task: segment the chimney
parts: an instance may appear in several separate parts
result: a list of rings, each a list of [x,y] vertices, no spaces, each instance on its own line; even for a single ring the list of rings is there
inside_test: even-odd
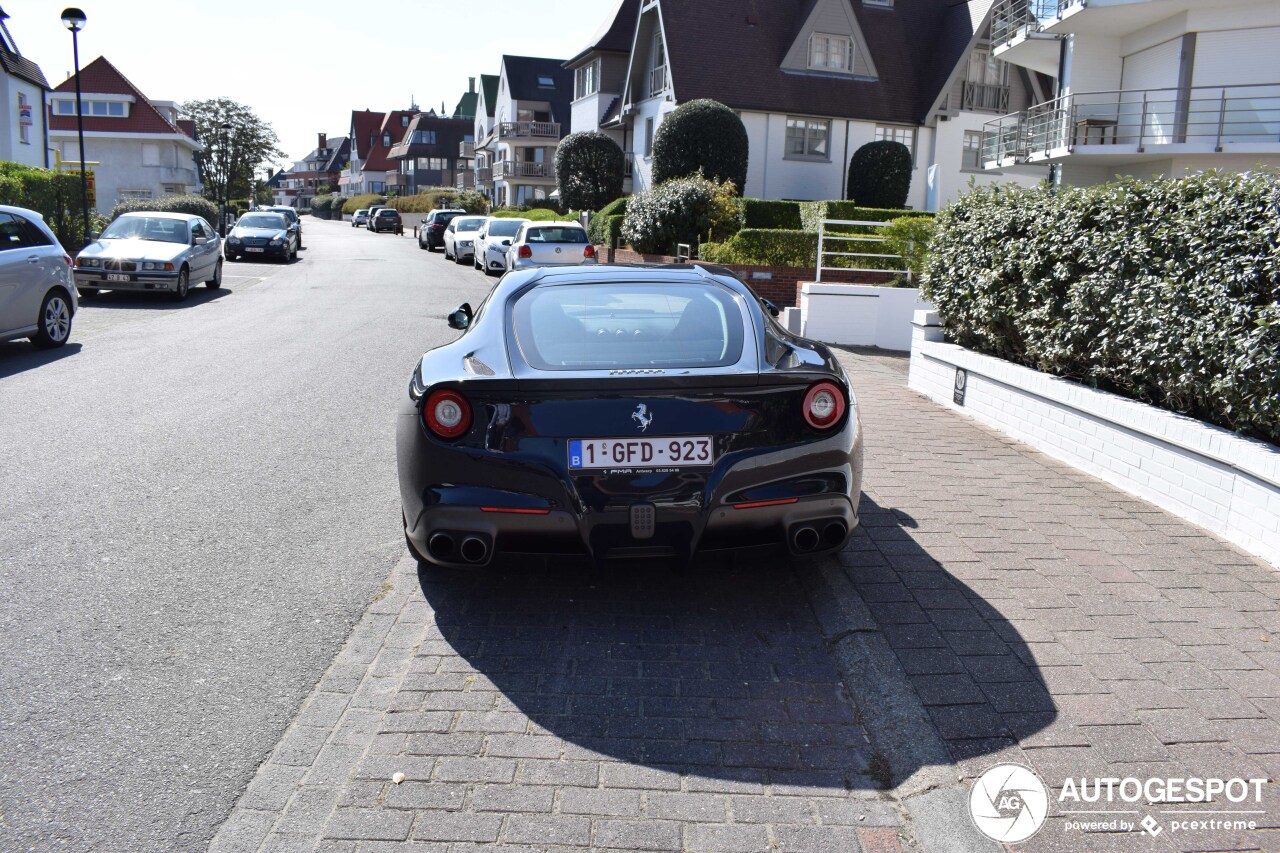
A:
[[[469,86],[468,93],[476,93],[476,77],[469,77]]]
[[[326,149],[327,137],[325,133],[318,133],[318,143],[317,148],[321,150]]]

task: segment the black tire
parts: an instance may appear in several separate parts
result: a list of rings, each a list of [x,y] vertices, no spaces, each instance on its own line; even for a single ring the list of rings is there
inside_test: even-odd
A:
[[[455,264],[460,265],[466,264],[464,258],[459,254],[458,254],[455,249],[455,255],[454,260]]]
[[[60,288],[54,288],[47,293],[42,301],[38,318],[37,332],[30,336],[31,343],[41,349],[53,349],[65,345],[69,339],[73,318],[69,295]]]
[[[189,280],[189,272],[188,268],[184,266],[179,273],[177,285],[177,289],[170,294],[172,301],[177,302],[183,302],[188,298],[190,285]]]
[[[215,265],[214,278],[205,282],[206,287],[210,289],[219,289],[221,285],[223,270],[223,263],[222,259],[218,259]]]
[[[446,261],[454,259],[450,256],[447,245],[443,247],[444,258]]]
[[[298,258],[298,253],[302,247],[299,245],[293,249],[289,257],[289,261],[296,261]]]
[[[478,252],[473,254],[473,268],[476,270],[482,270],[483,268],[478,258]]]

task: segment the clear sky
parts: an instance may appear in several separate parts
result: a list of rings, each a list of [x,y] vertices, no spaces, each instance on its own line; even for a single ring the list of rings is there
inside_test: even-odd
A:
[[[617,4],[612,0],[367,0],[79,0],[88,22],[79,35],[81,65],[104,55],[150,99],[180,101],[225,96],[245,104],[274,126],[289,163],[314,149],[318,131],[336,137],[348,133],[351,110],[406,109],[413,99],[423,110],[445,103],[450,111],[467,88],[467,77],[498,73],[502,54],[569,58],[586,46]],[[10,31],[21,53],[39,64],[52,87],[66,79],[73,69],[71,36],[59,20],[65,0],[0,0]]]

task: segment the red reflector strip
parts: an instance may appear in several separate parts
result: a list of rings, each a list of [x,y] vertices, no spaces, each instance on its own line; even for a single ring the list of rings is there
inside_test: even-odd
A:
[[[733,508],[738,509],[743,509],[781,505],[792,504],[797,502],[799,498],[788,498],[786,499],[779,499],[751,502],[732,504]]]
[[[488,507],[479,507],[484,512],[518,514],[541,515],[549,514],[550,509],[522,508]]]

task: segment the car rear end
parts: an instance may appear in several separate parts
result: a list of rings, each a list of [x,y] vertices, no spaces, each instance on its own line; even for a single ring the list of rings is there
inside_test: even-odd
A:
[[[596,558],[665,557],[687,560],[694,552],[782,545],[797,554],[815,554],[840,548],[857,522],[856,498],[861,486],[861,439],[857,411],[844,373],[816,357],[809,368],[780,372],[761,368],[760,317],[742,291],[699,281],[676,287],[641,284],[622,289],[539,287],[517,300],[505,325],[516,334],[509,348],[516,381],[426,384],[423,366],[402,419],[400,471],[408,534],[421,554],[443,564],[482,564],[495,552],[582,553]]]
[[[426,236],[425,242],[428,249],[432,250],[444,247],[444,232],[452,220],[463,213],[462,211],[443,211],[433,214],[422,226]]]
[[[591,243],[585,230],[578,223],[562,222],[548,222],[527,224],[513,243],[511,253],[511,268],[516,270],[554,266],[591,265],[597,263],[595,248]]]

